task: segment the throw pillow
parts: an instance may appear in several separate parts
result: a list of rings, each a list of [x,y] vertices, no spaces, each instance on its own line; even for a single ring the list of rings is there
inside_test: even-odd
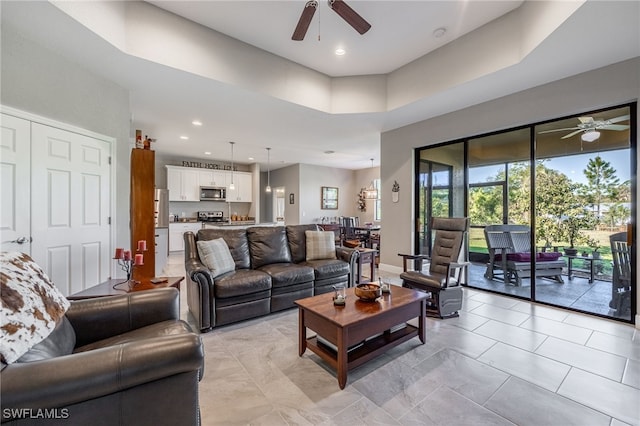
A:
[[[235,270],[235,263],[227,244],[222,238],[218,238],[218,239],[199,241],[197,243],[198,252],[203,264],[209,268],[214,278],[225,273]]]
[[[0,297],[1,301],[0,312],[0,358],[7,364],[13,363],[34,346],[42,341],[53,331],[64,316],[70,304],[50,280],[43,270],[27,254],[16,252],[1,252],[0,257],[1,270],[0,275]]]
[[[317,231],[305,230],[306,246],[306,261],[328,259],[336,259],[335,234],[331,231]]]

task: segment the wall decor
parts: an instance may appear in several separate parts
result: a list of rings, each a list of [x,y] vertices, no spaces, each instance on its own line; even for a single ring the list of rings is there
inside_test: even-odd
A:
[[[397,203],[398,203],[399,199],[399,192],[400,188],[398,182],[394,180],[394,183],[392,189],[392,202]]]
[[[289,196],[289,204],[294,204],[295,202],[295,200],[294,193],[290,193]]]
[[[321,209],[338,209],[338,187],[326,187],[322,186],[321,189]]]

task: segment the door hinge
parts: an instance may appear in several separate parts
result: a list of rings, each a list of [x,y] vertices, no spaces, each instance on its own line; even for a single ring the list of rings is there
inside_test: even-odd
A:
[[[111,225],[111,217],[108,217],[108,225]]]
[[[108,159],[108,164],[111,165],[111,156],[109,156]]]

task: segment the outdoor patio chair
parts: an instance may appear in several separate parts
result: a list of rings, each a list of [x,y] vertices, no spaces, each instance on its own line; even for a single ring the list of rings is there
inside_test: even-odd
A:
[[[631,295],[631,264],[630,249],[627,243],[627,232],[612,234],[610,238],[611,249],[613,260],[612,291],[612,299],[609,305],[612,309],[615,309],[618,316],[623,314],[630,309]]]

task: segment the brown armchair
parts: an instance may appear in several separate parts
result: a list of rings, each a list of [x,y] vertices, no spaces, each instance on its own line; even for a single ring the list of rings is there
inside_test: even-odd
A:
[[[399,275],[403,282],[403,286],[430,293],[432,297],[428,300],[427,309],[427,315],[443,318],[457,317],[462,305],[462,289],[460,284],[462,275],[469,263],[459,261],[461,251],[465,235],[468,231],[469,225],[469,218],[442,218],[434,217],[431,221],[431,228],[435,233],[431,257],[424,255],[417,255],[399,254],[403,259],[403,272]],[[424,260],[431,260],[428,271],[422,270]],[[408,260],[413,260],[414,264],[413,270],[408,270]]]

